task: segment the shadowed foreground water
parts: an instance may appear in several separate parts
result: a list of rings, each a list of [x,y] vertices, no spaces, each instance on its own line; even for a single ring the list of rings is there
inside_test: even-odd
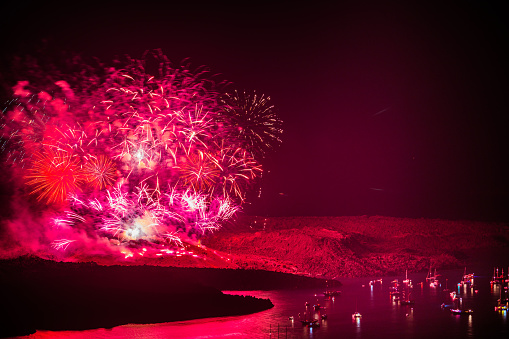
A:
[[[401,305],[390,299],[389,288],[392,280],[396,278],[401,282],[405,277],[396,277],[384,278],[382,284],[368,285],[370,278],[343,279],[340,296],[330,299],[323,297],[323,289],[290,290],[280,291],[224,291],[230,294],[251,295],[262,298],[270,298],[275,307],[269,310],[245,316],[225,317],[146,325],[128,325],[115,327],[111,329],[99,329],[83,331],[66,331],[62,332],[40,331],[24,338],[137,338],[230,338],[234,337],[257,338],[427,338],[509,338],[509,326],[506,312],[495,312],[494,307],[499,296],[498,286],[492,287],[489,282],[491,277],[486,271],[475,277],[475,288],[458,288],[457,283],[461,280],[462,270],[440,272],[440,286],[432,287],[427,284],[423,273],[409,275],[414,285],[412,295],[415,300],[415,305]],[[449,292],[445,291],[447,278],[447,288],[460,293],[462,306],[474,309],[474,315],[454,315],[441,307],[442,303],[453,304]],[[298,317],[304,318],[307,309],[309,316],[320,318],[322,314],[327,314],[327,319],[322,321],[320,328],[310,329],[302,326]],[[318,312],[304,306],[307,301],[311,306],[318,304],[325,308]],[[353,320],[351,316],[356,309],[362,314],[361,320]],[[289,320],[289,316],[294,316],[294,321]],[[168,307],[178,307],[178,305],[168,305]]]

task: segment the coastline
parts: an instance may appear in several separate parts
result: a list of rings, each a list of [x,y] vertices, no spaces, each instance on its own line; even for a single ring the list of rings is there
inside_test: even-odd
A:
[[[274,306],[269,299],[260,299],[248,296],[222,294],[221,290],[282,289],[313,287],[326,287],[323,280],[268,271],[146,266],[103,266],[92,263],[75,263],[51,261],[29,256],[0,261],[0,295],[4,317],[0,337],[28,335],[39,329],[50,330],[80,330],[98,328],[109,328],[130,323],[137,324],[169,322],[202,318],[250,314],[266,310]]]
[[[24,335],[34,333],[36,329],[59,330],[107,328],[125,324],[155,323],[223,316],[249,314],[265,310],[274,306],[270,300],[222,294],[222,290],[265,290],[340,286],[340,277],[379,277],[428,271],[431,265],[439,270],[469,267],[508,267],[509,227],[508,223],[485,223],[481,222],[360,216],[361,217],[243,218],[215,233],[200,244],[187,244],[186,248],[199,256],[136,257],[123,260],[111,257],[88,257],[83,253],[67,258],[67,262],[41,259],[35,256],[25,256],[0,260],[0,295],[3,313],[7,313],[0,337]]]

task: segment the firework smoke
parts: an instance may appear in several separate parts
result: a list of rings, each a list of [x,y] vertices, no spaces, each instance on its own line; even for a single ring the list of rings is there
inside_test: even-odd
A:
[[[4,164],[14,173],[19,173],[17,203],[27,201],[37,207],[37,221],[24,220],[24,232],[34,232],[33,238],[40,239],[38,247],[64,252],[94,241],[94,246],[113,246],[125,254],[125,248],[135,242],[149,243],[154,247],[171,245],[175,247],[219,228],[240,210],[248,192],[256,187],[263,171],[260,160],[281,141],[281,123],[267,97],[254,94],[224,94],[223,84],[216,85],[203,70],[192,71],[188,66],[173,67],[159,50],[139,60],[127,59],[123,67],[101,68],[94,74],[91,67],[82,66],[86,72],[67,74],[57,71],[30,81],[19,79],[2,117],[2,145]],[[146,66],[150,57],[157,65],[155,74],[149,74]],[[14,235],[18,243],[23,243],[24,236]]]

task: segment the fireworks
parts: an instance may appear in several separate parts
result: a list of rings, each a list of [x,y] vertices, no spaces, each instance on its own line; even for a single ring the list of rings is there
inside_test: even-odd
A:
[[[22,80],[14,87],[14,96],[5,112],[2,123],[2,147],[7,153],[7,162],[24,173],[26,188],[41,202],[57,211],[48,224],[56,233],[60,229],[86,230],[90,237],[105,238],[119,244],[140,240],[182,246],[183,240],[197,237],[219,228],[239,211],[246,199],[246,192],[255,187],[263,171],[260,159],[281,142],[281,124],[268,97],[261,95],[223,94],[203,70],[192,72],[188,66],[172,67],[164,55],[155,53],[159,66],[157,74],[148,74],[144,67],[146,60],[129,60],[122,69],[103,70],[92,82],[90,73],[82,86],[72,77],[75,89],[64,76],[53,84],[53,92],[38,83]],[[55,240],[52,245],[56,249],[66,249],[74,239]]]
[[[104,155],[100,155],[97,157],[91,157],[89,161],[84,165],[83,173],[85,177],[87,182],[91,184],[94,188],[100,190],[107,187],[112,186],[115,182],[116,171],[116,167],[112,160],[108,158]]]
[[[39,200],[45,200],[49,203],[60,203],[67,199],[68,194],[76,192],[81,181],[81,174],[77,159],[72,156],[59,151],[55,152],[49,149],[44,152],[34,154],[31,167],[27,170],[28,174],[26,176],[27,180],[26,184],[33,187],[31,194],[37,194]]]
[[[58,250],[66,250],[68,246],[72,243],[76,241],[77,240],[59,239],[61,240],[56,240],[51,244],[53,248],[57,249]]]
[[[244,93],[240,94],[236,91],[232,94],[227,94],[221,99],[224,106],[224,113],[228,122],[233,124],[233,136],[242,142],[243,146],[254,154],[260,155],[264,155],[275,146],[281,144],[282,122],[275,113],[274,106],[270,104],[270,98],[263,95],[259,95],[254,92],[251,94]]]

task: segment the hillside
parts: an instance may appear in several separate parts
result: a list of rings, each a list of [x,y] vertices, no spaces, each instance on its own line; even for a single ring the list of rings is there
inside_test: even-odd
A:
[[[410,272],[426,271],[431,266],[440,269],[486,264],[492,265],[507,265],[507,251],[509,247],[509,226],[505,223],[489,223],[469,221],[456,221],[433,219],[420,219],[358,216],[360,217],[246,217],[214,234],[203,242],[208,248],[227,253],[231,256],[232,263],[242,268],[273,270],[329,278],[390,275],[404,273],[406,269]]]
[[[509,225],[505,223],[491,223],[472,221],[457,221],[437,219],[416,219],[373,216],[339,217],[272,217],[268,218],[244,216],[203,238],[198,242],[185,242],[185,248],[176,249],[162,248],[152,248],[141,241],[130,244],[126,250],[129,256],[117,252],[91,251],[86,247],[72,247],[65,251],[24,253],[20,250],[10,250],[10,258],[25,254],[29,254],[51,260],[81,263],[92,262],[105,266],[118,265],[126,266],[143,265],[170,267],[225,269],[256,269],[338,280],[342,277],[383,276],[415,272],[425,272],[431,267],[439,269],[486,266],[489,270],[496,266],[507,267],[509,263]]]

